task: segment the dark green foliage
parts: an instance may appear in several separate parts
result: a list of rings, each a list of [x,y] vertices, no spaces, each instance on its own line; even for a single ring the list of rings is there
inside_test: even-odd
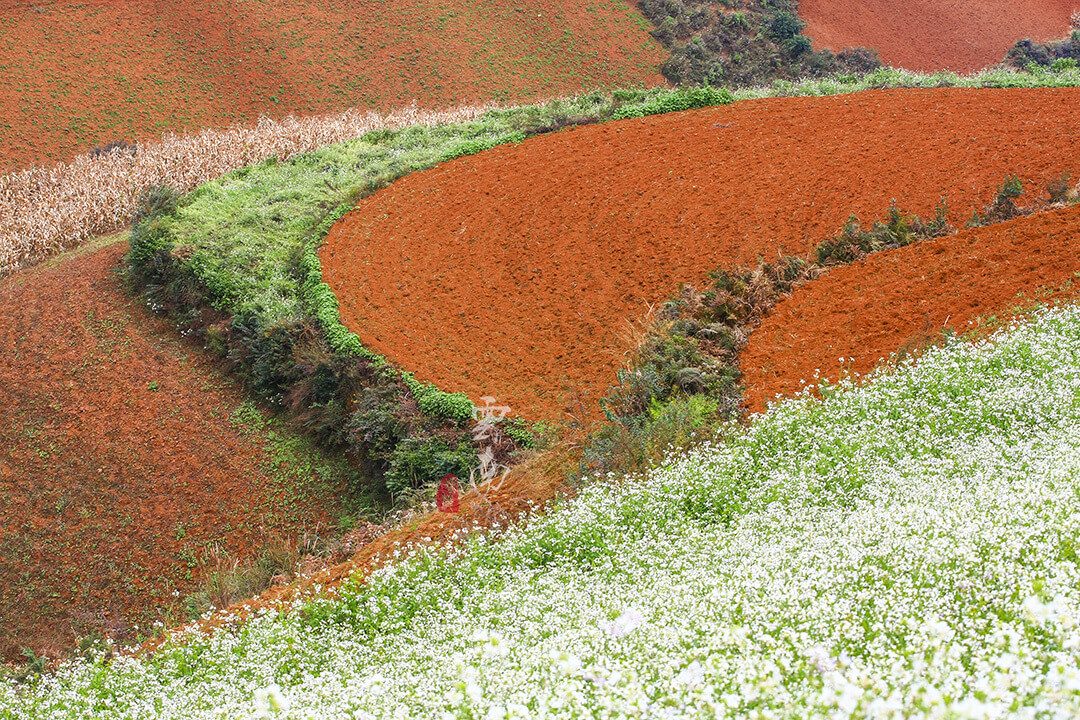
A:
[[[968,223],[968,227],[978,227],[1009,220],[1024,215],[1030,214],[1031,210],[1023,210],[1018,207],[1015,202],[1023,193],[1023,183],[1017,175],[1009,175],[998,188],[993,202],[981,213],[974,211],[972,217]]]
[[[671,54],[660,69],[668,80],[679,86],[704,85],[735,87],[769,84],[773,81],[842,74],[864,74],[882,66],[874,52],[866,49],[849,49],[837,55],[829,51],[814,52],[809,38],[801,34],[805,25],[798,16],[796,3],[791,0],[638,0],[643,13],[655,26],[652,33]]]
[[[741,374],[738,368],[738,353],[744,345],[749,331],[780,296],[815,274],[816,269],[798,257],[784,256],[776,264],[762,263],[755,267],[713,272],[710,285],[701,293],[688,285],[662,307],[656,324],[646,333],[628,369],[618,372],[618,382],[601,402],[607,422],[589,437],[576,480],[589,475],[622,474],[642,470],[662,458],[665,452],[707,437],[710,428],[741,415]]]
[[[1076,63],[1080,60],[1080,31],[1074,30],[1068,39],[1039,43],[1028,39],[1020,40],[1010,49],[1005,58],[1005,64],[1021,70],[1031,72],[1049,68],[1057,72],[1076,67]]]
[[[767,25],[769,34],[773,39],[781,41],[789,40],[800,34],[805,27],[805,23],[793,12],[782,10],[772,16],[768,21]]]
[[[179,202],[179,194],[168,185],[151,186],[141,194],[134,216],[133,227],[129,241],[129,263],[141,278],[160,280],[163,274],[166,259],[158,256],[171,252],[175,242],[164,221],[175,213]]]
[[[918,240],[945,235],[953,231],[947,220],[947,205],[944,199],[938,204],[933,221],[926,222],[915,216],[906,216],[895,204],[891,206],[886,220],[875,222],[870,229],[863,229],[857,217],[852,215],[839,235],[820,243],[815,252],[815,261],[822,266],[851,263],[879,250],[903,247]]]
[[[172,216],[181,205],[184,197],[174,188],[168,185],[155,185],[148,188],[141,193],[138,200],[137,207],[132,220],[133,225],[139,224],[142,220],[151,216]]]
[[[404,438],[389,455],[386,476],[386,487],[392,493],[397,494],[435,483],[447,474],[452,474],[464,480],[468,478],[471,470],[477,466],[477,453],[468,437],[463,437],[453,446],[445,439],[438,437],[417,437]]]

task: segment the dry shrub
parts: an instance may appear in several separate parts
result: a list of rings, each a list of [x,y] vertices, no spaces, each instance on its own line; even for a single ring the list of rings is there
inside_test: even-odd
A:
[[[158,142],[140,144],[136,152],[89,153],[53,167],[34,167],[0,176],[0,276],[76,246],[94,236],[117,231],[130,223],[141,193],[152,186],[168,185],[184,193],[230,171],[274,157],[280,160],[330,144],[355,138],[375,129],[399,129],[410,125],[461,122],[474,119],[487,110],[488,106],[473,106],[441,111],[422,111],[413,106],[386,115],[353,109],[338,113],[305,118],[261,119],[254,126],[211,129],[188,135],[164,134]]]

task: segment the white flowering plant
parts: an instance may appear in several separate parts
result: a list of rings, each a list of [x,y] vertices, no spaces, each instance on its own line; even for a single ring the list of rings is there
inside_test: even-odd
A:
[[[289,613],[268,612],[230,630],[197,634],[152,655],[70,663],[26,685],[0,684],[0,717],[7,718],[679,718],[1074,718],[1080,711],[1080,309],[1045,310],[979,344],[950,343],[857,387],[845,382],[824,402],[807,395],[775,405],[746,429],[730,426],[714,442],[637,479],[590,485],[574,500],[492,541],[476,536],[454,551],[403,549],[406,559],[344,589],[339,598],[301,602]]]

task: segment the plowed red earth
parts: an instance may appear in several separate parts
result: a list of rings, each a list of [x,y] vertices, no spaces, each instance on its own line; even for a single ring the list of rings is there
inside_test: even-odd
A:
[[[656,85],[664,82],[656,69],[664,54],[636,7],[610,2],[581,3],[568,0],[410,0],[395,3],[342,0],[158,0],[4,1],[0,12],[0,170],[59,161],[114,140],[154,138],[161,132],[220,127],[265,116],[305,115],[356,107],[391,110],[416,100],[422,108],[445,107],[481,101],[511,101],[565,94],[600,86]]]
[[[1015,42],[1025,38],[1040,41],[1059,39],[1068,36],[1070,13],[1080,9],[1078,0],[869,0],[858,2],[847,0],[799,0],[799,14],[807,24],[805,34],[812,38],[815,49],[830,48],[838,51],[853,46],[875,48],[886,64],[912,70],[930,72],[947,69],[962,72],[975,71],[1001,62]]]
[[[122,242],[30,269],[0,281],[0,540],[0,658],[16,659],[22,645],[55,656],[78,635],[128,630],[130,639],[160,617],[181,616],[173,591],[185,595],[197,589],[191,575],[196,557],[214,541],[229,555],[241,555],[267,534],[294,535],[338,516],[332,495],[311,482],[289,485],[263,437],[238,428],[233,415],[245,397],[242,389],[207,361],[201,352],[183,346],[172,329],[124,294],[119,271]]]
[[[793,396],[806,384],[816,385],[815,375],[832,380],[848,374],[864,375],[899,349],[916,351],[948,329],[958,334],[966,333],[979,318],[989,315],[1005,316],[1012,307],[1034,301],[1075,282],[1080,266],[1080,207],[1069,207],[924,242],[898,250],[876,254],[852,265],[836,268],[778,303],[752,335],[740,358],[749,410],[760,411],[777,395]]]
[[[589,413],[625,361],[630,323],[674,293],[681,282],[701,283],[712,270],[776,257],[779,251],[802,254],[838,230],[852,212],[868,220],[883,217],[894,198],[908,211],[928,216],[946,193],[955,225],[986,204],[1007,173],[1019,173],[1029,194],[1042,194],[1042,183],[1064,171],[1080,176],[1080,89],[986,90],[937,89],[880,91],[841,97],[747,101],[724,107],[592,126],[531,139],[415,174],[364,200],[332,230],[321,253],[326,278],[341,300],[343,320],[369,345],[445,389],[465,392],[475,399],[490,394],[527,418],[558,418],[579,392]]]

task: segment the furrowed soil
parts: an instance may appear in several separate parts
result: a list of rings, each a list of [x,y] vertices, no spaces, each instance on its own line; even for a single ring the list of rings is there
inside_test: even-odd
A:
[[[264,116],[307,115],[353,107],[387,110],[416,102],[427,109],[488,101],[524,101],[604,86],[656,85],[664,82],[656,69],[665,53],[647,32],[652,26],[633,8],[619,0],[580,3],[567,0],[411,0],[395,3],[336,0],[271,0],[255,3],[232,0],[160,0],[150,3],[104,0],[40,2],[14,1],[0,9],[0,171],[61,161],[111,141],[154,138],[164,131],[184,131],[226,126]]]
[[[1001,62],[1015,42],[1025,38],[1043,42],[1067,37],[1070,30],[1070,14],[1080,9],[1077,0],[871,0],[857,3],[846,0],[799,0],[799,15],[807,24],[805,34],[812,39],[815,49],[829,48],[837,51],[856,46],[875,48],[885,64],[916,71],[931,72],[948,69],[964,73],[975,71]]]
[[[775,259],[780,252],[803,255],[839,230],[852,212],[868,222],[883,217],[894,199],[905,211],[929,217],[946,194],[954,226],[988,203],[1007,174],[1018,173],[1029,196],[1041,196],[1045,181],[1065,171],[1080,177],[1080,89],[1001,90],[934,89],[878,91],[829,98],[781,98],[579,128],[537,137],[410,175],[366,199],[333,228],[321,252],[325,277],[340,298],[343,321],[367,344],[444,389],[465,392],[475,400],[488,394],[526,418],[564,419],[567,413],[596,417],[599,400],[625,362],[635,332],[652,307],[673,295],[681,283],[702,284],[711,270]]]
[[[893,353],[915,353],[949,333],[960,336],[983,327],[991,315],[1003,321],[1014,308],[1025,309],[1036,301],[1051,301],[1055,295],[1075,295],[1077,274],[1080,269],[1080,207],[1072,206],[977,229],[870,256],[850,265],[831,269],[825,276],[806,284],[778,303],[753,333],[739,359],[746,386],[746,401],[749,411],[763,411],[769,399],[797,394],[804,385],[851,375],[864,376]]]
[[[266,425],[236,382],[223,375],[201,350],[184,345],[174,330],[125,293],[119,269],[126,243],[79,251],[0,280],[0,502],[0,657],[16,659],[22,646],[55,657],[78,636],[113,634],[129,640],[150,632],[152,621],[184,619],[179,601],[196,589],[197,560],[216,544],[227,556],[244,557],[269,537],[289,537],[322,528],[338,517],[341,490],[304,463],[290,433]]]

